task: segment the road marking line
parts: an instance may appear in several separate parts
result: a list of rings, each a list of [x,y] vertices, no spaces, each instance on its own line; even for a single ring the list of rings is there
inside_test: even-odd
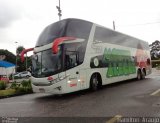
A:
[[[114,123],[120,121],[120,119],[123,117],[121,115],[117,115],[115,116],[106,122],[107,123]]]
[[[151,94],[149,95],[154,96],[155,96],[159,94],[160,94],[160,89],[157,90]]]

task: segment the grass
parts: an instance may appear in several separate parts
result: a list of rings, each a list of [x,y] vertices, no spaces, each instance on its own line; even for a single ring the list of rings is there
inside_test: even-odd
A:
[[[5,90],[0,90],[0,97],[10,96],[16,94],[16,90],[14,89],[7,89]]]
[[[28,81],[24,80],[19,84],[15,82],[13,82],[10,86],[9,84],[7,89],[5,89],[6,87],[4,89],[6,90],[2,90],[1,88],[0,93],[0,99],[3,98],[15,96],[27,94],[33,93],[31,85],[31,81],[30,80]]]

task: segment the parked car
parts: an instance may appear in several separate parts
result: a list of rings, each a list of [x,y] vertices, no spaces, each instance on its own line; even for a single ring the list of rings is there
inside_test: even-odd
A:
[[[23,71],[23,72],[18,73],[14,75],[14,77],[21,78],[26,78],[24,77],[29,78],[31,75],[31,73],[27,71]]]
[[[14,76],[14,78],[17,78],[15,77],[20,78],[20,73],[16,73],[12,76]]]

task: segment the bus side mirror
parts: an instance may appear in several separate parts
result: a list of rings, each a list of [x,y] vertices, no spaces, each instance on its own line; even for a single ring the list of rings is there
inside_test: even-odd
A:
[[[59,38],[58,38],[53,41],[52,50],[53,54],[57,54],[58,52],[58,46],[64,42],[65,41],[75,40],[77,38],[71,37],[61,37]]]

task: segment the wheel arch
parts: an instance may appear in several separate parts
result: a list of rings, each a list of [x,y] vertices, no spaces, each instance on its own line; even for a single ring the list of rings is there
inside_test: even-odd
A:
[[[137,69],[137,73],[139,70],[141,73],[144,72],[146,77],[146,68],[145,67],[141,68],[140,67]]]
[[[146,75],[146,68],[138,68],[137,71],[137,79],[138,77],[138,73],[140,73],[141,79],[144,79]],[[138,80],[140,80],[139,78]]]

